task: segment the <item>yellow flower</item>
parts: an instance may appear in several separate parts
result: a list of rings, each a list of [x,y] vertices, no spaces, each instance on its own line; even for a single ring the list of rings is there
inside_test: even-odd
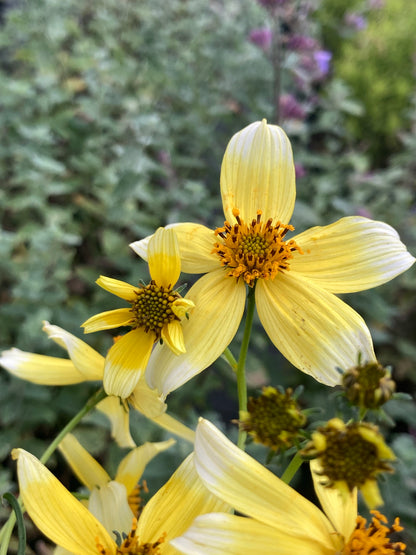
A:
[[[303,555],[345,555],[375,553],[382,555],[398,555],[405,546],[401,544],[392,544],[385,533],[400,530],[397,521],[391,530],[387,529],[375,536],[372,529],[365,530],[362,519],[357,516],[357,498],[355,489],[344,499],[338,491],[322,487],[312,471],[315,490],[324,512],[302,496],[259,463],[232,443],[214,426],[202,418],[197,428],[195,446],[195,467],[202,481],[209,490],[244,516],[215,513],[198,517],[190,528],[180,537],[171,542],[180,552],[189,555],[259,555],[292,555],[296,553]],[[316,461],[311,461],[313,471],[318,469]]]
[[[123,484],[113,481],[104,488],[97,489],[98,494],[92,502],[89,510],[68,491],[38,459],[23,449],[15,449],[12,454],[17,461],[18,478],[21,495],[24,505],[35,524],[44,534],[60,547],[76,555],[111,555],[124,554],[137,555],[146,553],[150,555],[172,555],[179,552],[168,543],[171,539],[183,533],[196,516],[213,511],[228,511],[228,506],[213,496],[201,483],[194,468],[192,454],[184,461],[170,479],[147,503],[137,521],[129,505],[126,493],[126,488]]]
[[[154,344],[160,340],[168,345],[172,352],[176,355],[186,352],[181,325],[181,321],[194,306],[193,302],[180,296],[173,288],[179,278],[181,266],[178,243],[175,232],[171,229],[159,228],[149,242],[148,260],[151,282],[146,286],[133,286],[122,281],[102,276],[97,280],[97,284],[106,290],[129,302],[132,307],[112,310],[97,314],[82,324],[86,333],[129,325],[132,329],[114,344],[107,354],[104,372],[104,389],[109,394],[125,398],[129,397],[145,369]]]
[[[2,352],[0,356],[0,365],[12,374],[20,378],[36,384],[52,386],[74,384],[89,381],[103,381],[105,359],[85,342],[61,328],[44,321],[43,329],[54,342],[67,351],[70,360],[27,352],[14,348]],[[122,402],[118,397],[110,396],[98,403],[97,408],[109,418],[112,428],[112,435],[121,447],[134,447],[135,444],[130,434],[129,425],[129,403],[142,414],[169,431],[192,442],[194,438],[194,432],[171,416],[166,413],[166,405],[160,398],[156,391],[151,390],[142,376],[127,401]]]
[[[380,285],[408,269],[415,262],[390,225],[356,216],[343,218],[325,227],[314,227],[289,239],[285,235],[293,229],[289,224],[295,201],[295,172],[290,142],[282,129],[264,121],[251,124],[233,136],[226,150],[221,169],[221,192],[226,223],[214,231],[195,223],[173,224],[178,237],[183,273],[205,273],[188,292],[187,297],[195,303],[192,322],[184,322],[183,329],[187,352],[174,359],[166,349],[156,347],[146,371],[148,383],[166,395],[216,360],[233,339],[241,320],[246,300],[246,286],[255,287],[255,298],[259,318],[271,341],[293,365],[323,383],[333,385],[340,383],[340,375],[335,367],[348,368],[354,365],[360,352],[363,361],[375,361],[370,334],[362,318],[334,294],[359,291]],[[131,244],[134,251],[144,258],[148,256],[149,237]]]

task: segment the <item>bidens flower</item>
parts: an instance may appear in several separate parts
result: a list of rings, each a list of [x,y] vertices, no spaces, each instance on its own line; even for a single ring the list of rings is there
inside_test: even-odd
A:
[[[148,384],[166,395],[216,360],[232,340],[240,324],[246,300],[246,285],[255,289],[255,301],[260,320],[272,342],[293,365],[327,385],[339,384],[341,378],[336,368],[349,368],[356,364],[358,353],[368,362],[375,360],[371,338],[363,319],[333,293],[349,293],[377,286],[393,278],[411,266],[414,260],[400,240],[395,230],[388,225],[361,217],[347,217],[325,227],[315,227],[288,239],[293,227],[289,224],[295,204],[295,170],[290,142],[283,130],[264,121],[251,124],[233,136],[226,150],[221,169],[221,192],[226,223],[213,231],[202,225],[191,223],[173,225],[178,237],[183,272],[204,273],[186,295],[196,306],[190,323],[184,322],[183,329],[187,353],[175,358],[164,348],[156,348],[147,367]],[[145,258],[149,255],[150,238],[131,244],[134,251]]]
[[[14,348],[2,352],[0,356],[0,364],[9,372],[17,377],[39,385],[58,386],[81,383],[87,381],[103,381],[105,358],[79,338],[59,327],[43,321],[43,329],[51,339],[66,351],[70,358],[68,359],[43,355],[27,352]],[[97,404],[96,408],[110,419],[112,431],[112,436],[121,447],[134,447],[135,445],[130,433],[129,418],[129,405],[133,406],[139,412],[163,428],[191,442],[194,442],[194,432],[166,412],[166,405],[160,398],[156,391],[149,388],[143,375],[128,399],[123,401],[114,396],[108,396]]]
[[[209,490],[244,516],[217,513],[200,516],[182,536],[173,540],[172,545],[185,555],[259,555],[306,555],[348,555],[359,554],[400,555],[405,548],[404,544],[390,542],[387,533],[401,530],[398,522],[390,529],[381,525],[382,515],[377,514],[370,527],[366,530],[364,518],[357,517],[357,499],[355,490],[344,499],[337,490],[329,490],[321,485],[313,472],[314,487],[324,512],[293,489],[255,460],[232,443],[208,421],[201,419],[196,431],[195,454],[195,467],[202,481]],[[316,461],[311,461],[312,470],[318,470]]]
[[[169,545],[169,540],[183,533],[190,525],[196,516],[213,511],[227,511],[229,506],[216,498],[203,485],[195,472],[192,454],[184,461],[164,486],[150,499],[137,519],[129,505],[125,485],[112,481],[108,489],[90,505],[90,511],[74,497],[37,458],[22,449],[16,449],[11,453],[17,461],[18,478],[22,500],[29,515],[40,530],[57,545],[76,555],[114,555],[121,554],[138,555],[142,554],[157,555],[175,555],[178,551]]]
[[[167,344],[175,356],[186,351],[180,322],[194,306],[193,302],[180,296],[173,288],[179,277],[181,268],[178,243],[175,233],[172,229],[159,228],[149,242],[148,260],[151,282],[146,286],[132,286],[122,281],[102,276],[97,281],[98,285],[130,303],[132,307],[113,310],[97,314],[82,324],[85,333],[125,326],[132,327],[131,331],[118,340],[108,352],[104,370],[104,389],[109,394],[127,398],[132,392],[147,365],[154,343],[160,340]]]

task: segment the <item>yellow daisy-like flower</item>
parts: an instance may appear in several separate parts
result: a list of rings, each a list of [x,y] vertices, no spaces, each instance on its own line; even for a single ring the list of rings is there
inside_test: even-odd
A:
[[[0,365],[17,377],[36,384],[52,386],[60,386],[81,383],[87,381],[103,381],[105,358],[86,343],[72,334],[61,328],[44,321],[43,329],[51,339],[68,353],[69,359],[48,356],[27,352],[14,348],[2,352],[0,356]],[[129,421],[129,404],[145,416],[165,429],[193,443],[194,437],[194,431],[185,426],[170,415],[166,413],[166,405],[160,398],[159,394],[148,386],[142,375],[127,401],[122,402],[118,397],[110,396],[99,402],[96,408],[107,416],[111,423],[113,437],[121,447],[134,447],[135,444],[130,434]]]
[[[86,333],[126,326],[132,327],[131,331],[118,340],[108,352],[104,370],[104,389],[108,394],[126,398],[131,394],[145,369],[154,344],[160,340],[165,343],[176,356],[186,351],[182,332],[181,321],[194,308],[194,303],[188,299],[183,298],[173,288],[179,278],[181,267],[178,243],[175,232],[171,229],[159,228],[149,241],[148,260],[151,282],[146,286],[133,286],[122,281],[102,276],[97,280],[97,284],[106,290],[129,302],[132,307],[112,310],[97,314],[82,324]]]
[[[170,479],[147,503],[137,520],[129,504],[125,485],[112,480],[106,487],[95,490],[97,492],[88,509],[70,493],[38,459],[23,449],[15,449],[12,454],[17,461],[18,478],[22,500],[29,515],[40,530],[57,545],[75,555],[138,555],[142,554],[155,555],[173,555],[179,552],[168,543],[173,538],[183,533],[196,516],[213,511],[228,511],[228,505],[216,498],[203,485],[196,474],[192,454],[184,461]]]
[[[183,329],[187,352],[174,359],[166,348],[156,348],[147,367],[147,377],[150,385],[166,395],[216,360],[233,339],[241,320],[246,300],[246,286],[255,287],[255,299],[259,317],[271,341],[293,365],[323,383],[333,385],[340,383],[340,375],[336,369],[353,367],[360,352],[363,361],[375,361],[371,337],[363,319],[334,294],[359,291],[380,285],[408,269],[414,262],[395,230],[386,224],[355,216],[343,218],[325,227],[314,227],[289,239],[286,234],[294,229],[289,223],[295,204],[295,172],[290,142],[283,130],[264,121],[251,124],[233,136],[226,150],[221,169],[221,192],[226,223],[214,231],[195,223],[173,224],[178,237],[183,272],[204,274],[188,292],[187,297],[196,304],[191,323],[184,322]],[[149,256],[150,237],[131,244],[134,251],[144,258]]]
[[[302,555],[363,555],[374,553],[381,555],[398,555],[404,552],[404,544],[390,542],[387,534],[401,529],[397,521],[391,530],[379,523],[384,517],[378,513],[367,530],[362,518],[357,516],[357,495],[355,490],[344,499],[337,490],[325,489],[316,478],[316,473],[312,472],[315,489],[323,511],[302,496],[259,463],[232,443],[214,426],[206,420],[201,419],[196,432],[195,453],[195,467],[203,483],[215,495],[232,506],[242,515],[213,513],[198,517],[190,528],[180,537],[171,542],[184,555],[259,555],[292,555],[296,553]],[[312,471],[318,470],[316,461],[311,461]]]

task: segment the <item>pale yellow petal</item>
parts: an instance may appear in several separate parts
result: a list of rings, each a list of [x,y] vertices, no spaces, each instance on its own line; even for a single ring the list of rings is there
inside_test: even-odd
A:
[[[146,333],[143,329],[139,328],[129,332],[120,339],[112,346],[107,355],[105,364],[103,385],[107,394],[118,396],[124,399],[130,396],[138,382],[142,373],[146,367],[152,348],[154,342],[154,338],[153,334]]]
[[[0,361],[0,365],[9,372],[15,376],[33,383],[37,384],[54,386],[59,385],[66,385],[80,383],[86,380],[85,376],[78,370],[70,360],[25,352],[15,348],[1,352]]]
[[[134,317],[130,309],[125,308],[103,312],[93,316],[83,323],[81,327],[84,327],[84,333],[90,333],[102,330],[105,330],[123,326],[128,326],[134,321]]]
[[[17,468],[20,491],[24,505],[35,524],[48,538],[58,545],[77,555],[97,555],[96,537],[110,555],[116,555],[116,545],[105,529],[91,513],[76,499],[66,489],[38,459],[29,453],[21,449],[14,449],[12,455],[18,459]]]
[[[222,268],[201,277],[187,293],[186,297],[194,302],[195,306],[188,320],[184,319],[182,325],[186,353],[177,356],[166,346],[157,345],[153,352],[146,371],[146,377],[151,388],[156,388],[165,396],[169,393],[183,384],[213,363],[223,352],[232,340],[239,326],[244,310],[246,295],[246,289],[243,282],[238,282],[233,278],[227,277]]]
[[[286,534],[262,523],[242,517],[223,513],[212,513],[197,517],[190,528],[181,536],[173,540],[171,544],[185,555],[280,555],[335,555],[334,547],[325,546],[315,540],[312,536],[307,538]],[[299,527],[303,526],[305,522],[299,522]]]
[[[177,442],[173,439],[159,442],[147,442],[140,446],[132,450],[123,458],[118,467],[115,481],[124,485],[128,495],[131,493],[139,481],[147,465],[155,456],[169,448]]]
[[[286,274],[281,273],[272,281],[259,280],[256,286],[256,304],[259,317],[269,337],[278,349],[295,367],[312,376],[318,381],[332,386],[340,383],[341,376],[336,367],[346,369],[356,365],[360,352],[364,361],[375,361],[375,357],[370,333],[363,319],[350,307],[334,295],[317,286],[291,271]]]
[[[195,432],[191,429],[185,425],[169,414],[165,412],[159,416],[152,418],[153,422],[160,426],[171,433],[175,435],[192,443],[194,443],[195,439]]]
[[[242,220],[250,222],[256,215],[258,210],[262,211],[264,220],[272,218],[274,222],[278,221],[287,224],[291,218],[294,206],[296,193],[295,186],[295,172],[291,144],[285,133],[279,126],[269,125],[264,120],[251,124],[233,136],[228,145],[222,162],[220,182],[224,213],[227,220],[231,222],[236,221],[232,213],[234,208],[239,209]]]
[[[360,487],[360,491],[363,496],[364,501],[369,509],[374,509],[383,505],[384,503],[380,493],[380,491],[376,480],[368,480]]]
[[[171,224],[166,227],[171,228],[175,231],[178,240],[181,262],[181,271],[187,273],[204,273],[217,269],[219,264],[217,256],[212,254],[213,246],[218,240],[213,231],[201,224],[191,223],[180,223],[178,224]],[[144,239],[130,244],[130,247],[140,256],[147,261],[148,257],[148,244],[152,236],[149,236]]]
[[[316,494],[325,513],[333,525],[336,531],[340,533],[344,538],[347,543],[356,525],[357,511],[357,490],[355,489],[345,497],[335,488],[329,488],[322,485],[322,476],[318,475],[321,469],[320,463],[316,459],[310,462],[310,467]]]
[[[104,368],[104,357],[82,340],[58,326],[52,325],[48,322],[44,320],[42,328],[52,340],[62,347],[66,349],[74,365],[84,376],[85,380],[102,380]]]
[[[110,535],[116,532],[122,536],[129,533],[132,527],[134,515],[128,503],[127,493],[124,485],[111,480],[111,482],[99,488],[94,488],[89,499],[88,509],[104,527]]]
[[[148,246],[148,258],[149,270],[152,280],[154,280],[158,286],[162,286],[166,288],[172,288],[178,281],[181,269],[181,265],[178,240],[174,230],[166,228],[158,228],[154,235],[150,238]]]
[[[328,548],[334,545],[331,537],[334,531],[329,521],[319,509],[242,450],[235,445],[207,420],[201,419],[197,428],[195,444],[195,464],[198,474],[208,489],[243,514],[274,528],[280,532],[302,539],[311,538]]]
[[[139,519],[137,534],[145,542],[154,542],[166,533],[166,543],[183,533],[191,524],[194,519],[201,514],[219,511],[229,511],[229,506],[212,495],[203,485],[196,473],[193,462],[193,454],[190,454],[168,481],[151,499],[146,505]]]
[[[61,442],[58,447],[64,457],[74,473],[83,485],[84,485],[90,490],[97,486],[105,486],[111,479],[104,469],[79,442],[73,434],[67,434]]]
[[[147,417],[153,419],[163,414],[166,410],[167,406],[159,393],[154,389],[152,389],[148,386],[144,374],[140,378],[131,395],[128,399],[128,402],[137,410]]]
[[[166,344],[175,355],[179,355],[186,352],[181,322],[174,320],[163,328],[161,334],[162,341]]]
[[[136,292],[138,288],[131,285],[123,281],[108,277],[104,276],[100,276],[96,281],[97,284],[104,289],[109,292],[129,302],[133,302],[137,297]]]
[[[314,227],[293,238],[303,250],[304,254],[295,253],[295,257],[291,263],[291,270],[301,274],[316,285],[324,288],[334,293],[345,293],[364,290],[385,283],[406,270],[413,264],[415,260],[406,249],[395,230],[387,224],[356,216],[341,219],[330,225],[322,227]]]
[[[130,433],[129,410],[127,404],[117,397],[113,396],[109,396],[99,402],[96,407],[99,411],[105,414],[110,421],[111,427],[111,436],[121,448],[131,448],[136,446],[134,441]]]

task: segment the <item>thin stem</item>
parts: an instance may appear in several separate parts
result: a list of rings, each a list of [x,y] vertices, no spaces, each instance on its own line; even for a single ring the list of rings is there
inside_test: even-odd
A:
[[[254,314],[255,304],[255,286],[249,289],[247,300],[247,306],[244,332],[237,368],[237,384],[239,407],[240,419],[243,412],[247,412],[247,391],[245,369],[246,361]],[[244,450],[247,433],[243,430],[239,430],[237,446]]]
[[[222,356],[228,363],[232,370],[235,372],[237,371],[238,362],[237,361],[233,355],[228,347],[227,347],[223,353]]]
[[[303,461],[302,457],[300,455],[298,451],[294,456],[286,469],[281,477],[281,480],[285,482],[287,484],[289,484],[300,467],[302,465]]]
[[[39,460],[44,464],[46,463],[64,437],[73,430],[83,417],[87,414],[102,400],[108,396],[102,388],[94,393],[79,412],[74,416],[55,438],[45,451]],[[10,539],[16,520],[16,516],[14,510],[10,515],[8,520],[5,524],[0,532],[0,555],[7,555],[8,545],[9,547]],[[20,498],[18,501],[24,512],[23,505]]]

